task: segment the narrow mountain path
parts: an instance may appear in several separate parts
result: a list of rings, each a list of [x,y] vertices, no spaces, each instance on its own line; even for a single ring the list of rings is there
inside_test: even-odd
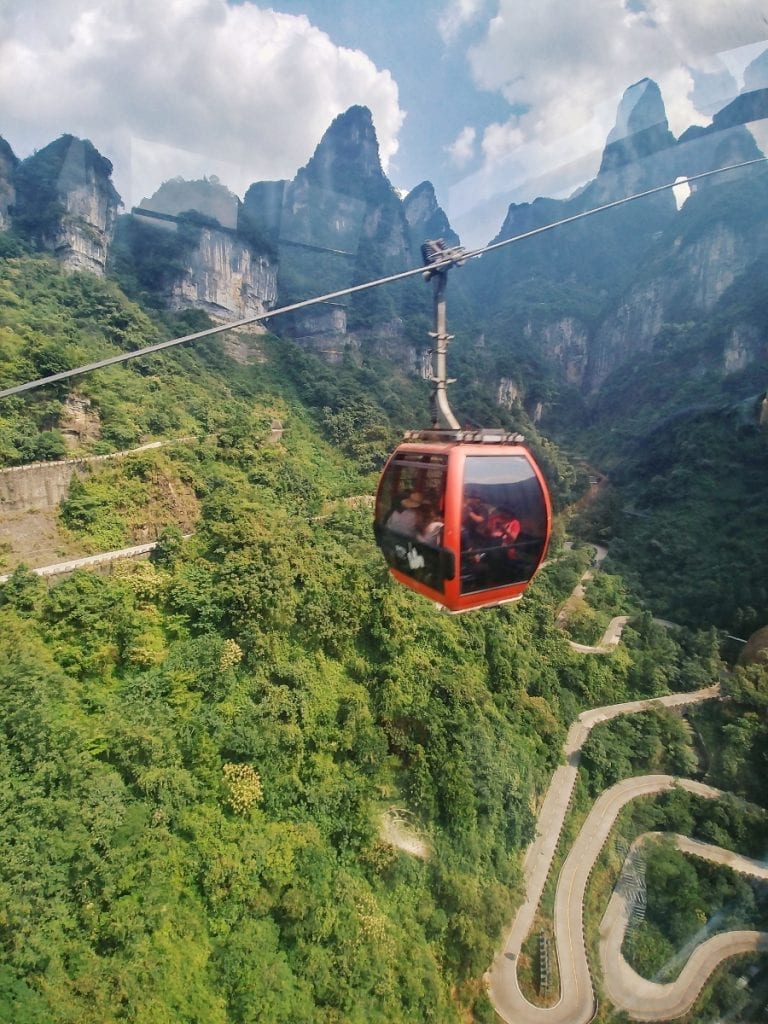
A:
[[[622,615],[611,619],[601,639],[597,645],[585,645],[572,640],[567,641],[571,649],[581,653],[596,654],[607,654],[612,652],[620,642],[624,626],[630,621],[630,616]]]
[[[137,558],[149,553],[157,547],[157,541],[112,551],[76,558],[31,569],[32,573],[42,577],[54,577],[60,575],[65,575],[81,568],[85,569],[96,568],[121,560]],[[0,584],[7,582],[12,573],[0,574]]]
[[[623,630],[631,616],[622,615],[612,618],[607,627],[600,641],[595,645],[587,645],[571,640],[567,641],[571,649],[580,653],[601,655],[611,653],[620,642]],[[604,545],[594,544],[595,554],[593,560],[593,565],[584,572],[571,593],[560,609],[556,619],[556,625],[566,627],[571,609],[585,597],[586,589],[585,584],[594,578],[594,569],[599,568],[607,555],[607,549]]]
[[[146,443],[135,447],[101,455],[81,455],[54,461],[34,462],[16,466],[0,468],[0,560],[9,570],[20,564],[39,566],[41,575],[57,575],[51,571],[42,571],[61,563],[61,559],[74,560],[84,556],[84,544],[59,526],[58,515],[59,504],[67,496],[73,476],[87,474],[100,465],[125,459],[169,446],[193,443],[196,439],[191,434]]]

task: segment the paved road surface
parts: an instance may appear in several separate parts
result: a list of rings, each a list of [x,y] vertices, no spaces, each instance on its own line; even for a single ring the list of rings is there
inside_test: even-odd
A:
[[[643,978],[634,971],[621,954],[621,947],[628,922],[629,907],[627,898],[615,890],[600,926],[600,957],[606,995],[614,1005],[620,1006],[634,1018],[643,1021],[659,1021],[677,1018],[687,1013],[710,973],[722,959],[739,953],[768,950],[768,934],[757,931],[732,931],[716,934],[695,946],[675,982],[666,984],[654,983]],[[683,851],[755,877],[768,881],[768,865],[712,845],[683,836],[665,833]],[[635,841],[634,847],[661,833],[647,833]]]
[[[600,642],[596,645],[586,645],[569,640],[569,646],[574,650],[581,653],[598,654],[606,654],[612,652],[620,641],[623,629],[630,617],[626,616],[618,616],[611,619]],[[556,620],[557,625],[563,626],[567,624],[569,613],[574,601],[584,597],[586,592],[585,584],[594,578],[593,569],[587,569],[580,578],[569,598],[561,608]],[[607,550],[604,546],[595,544],[595,554],[593,560],[593,567],[599,567],[607,556]]]
[[[614,650],[620,641],[624,627],[631,617],[624,615],[612,618],[607,627],[599,643],[593,646],[583,644],[570,640],[568,642],[570,647],[577,652],[595,654],[607,654]]]
[[[701,691],[615,705],[582,713],[569,731],[565,747],[567,763],[556,770],[539,814],[536,837],[526,853],[523,866],[526,897],[513,922],[504,944],[487,975],[490,999],[499,1015],[511,1024],[585,1024],[592,1016],[595,1006],[582,929],[582,903],[589,873],[622,806],[638,796],[671,788],[676,785],[709,798],[719,795],[717,790],[700,783],[663,776],[647,776],[623,781],[607,791],[597,800],[564,864],[558,883],[555,904],[555,938],[561,977],[561,998],[555,1006],[547,1008],[533,1006],[522,996],[517,979],[517,958],[531,927],[546,880],[573,789],[581,748],[593,725],[621,714],[637,712],[655,706],[680,706],[718,697],[719,687],[713,686]],[[695,982],[691,982],[691,972],[675,984],[675,998],[693,1002],[703,982],[701,972],[713,961],[710,951],[694,970]],[[736,951],[741,939],[734,938],[733,946],[721,940],[716,949],[718,963],[727,950]]]

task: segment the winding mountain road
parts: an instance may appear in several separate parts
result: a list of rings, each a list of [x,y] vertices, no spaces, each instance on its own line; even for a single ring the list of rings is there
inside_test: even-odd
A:
[[[593,654],[607,654],[612,652],[620,641],[624,627],[629,620],[631,616],[623,615],[611,619],[598,645],[586,645],[572,640],[568,641],[570,648],[578,652]]]
[[[644,979],[631,968],[621,953],[621,947],[628,924],[629,907],[627,899],[619,891],[614,891],[600,926],[600,957],[606,994],[613,1004],[622,1007],[638,1020],[659,1021],[684,1015],[704,982],[722,959],[741,953],[768,950],[768,934],[753,930],[728,931],[714,935],[694,946],[676,982],[661,984]],[[664,833],[682,851],[768,882],[768,866],[730,851],[680,835]],[[635,847],[662,833],[646,833],[635,841]]]
[[[577,652],[591,654],[607,654],[612,652],[620,641],[624,627],[629,620],[631,616],[623,615],[611,619],[599,643],[595,645],[586,645],[572,640],[568,640],[569,647]],[[566,626],[571,611],[575,603],[580,602],[586,595],[586,583],[593,579],[594,574],[591,567],[585,571],[571,594],[558,613],[556,623],[561,626]],[[593,560],[593,567],[599,568],[608,554],[607,548],[602,545],[594,544],[595,554]]]
[[[675,694],[584,711],[569,729],[564,748],[566,763],[556,769],[538,816],[536,835],[524,857],[523,868],[526,896],[486,977],[490,999],[497,1013],[510,1024],[587,1024],[594,1017],[596,1006],[585,945],[582,916],[584,895],[591,871],[621,809],[634,798],[679,787],[711,799],[721,792],[703,784],[663,775],[650,775],[624,780],[603,793],[595,803],[563,865],[557,885],[554,915],[555,940],[560,974],[560,999],[553,1007],[538,1007],[527,1001],[518,984],[517,958],[531,929],[553,859],[576,780],[581,750],[593,726],[619,715],[637,713],[657,706],[679,707],[719,697],[718,685],[691,693]],[[663,985],[640,978],[621,956],[621,944],[627,924],[627,902],[615,892],[601,924],[600,952],[605,992],[613,1005],[641,1021],[662,1021],[682,1016],[691,1007],[707,978],[722,960],[739,953],[756,950],[768,951],[768,934],[755,931],[735,931],[718,934],[697,946],[676,981]],[[155,542],[33,569],[39,576],[57,575],[151,552]],[[768,879],[768,867],[727,851],[683,837],[675,837],[681,849]],[[569,641],[571,649],[590,654],[607,654],[618,645],[627,616],[614,617],[599,645],[592,647]],[[600,565],[607,551],[598,547],[594,564]],[[408,849],[417,856],[428,856],[428,848]],[[581,587],[591,575],[589,571],[582,578]]]
[[[490,999],[497,1013],[510,1024],[586,1024],[593,1018],[596,1008],[583,931],[583,902],[589,876],[621,808],[636,797],[662,792],[676,786],[712,799],[721,792],[704,784],[662,775],[651,775],[624,780],[603,793],[594,804],[563,865],[555,891],[554,930],[560,977],[560,1000],[551,1008],[532,1005],[520,990],[517,973],[519,954],[533,924],[571,799],[583,745],[594,725],[621,715],[640,712],[657,706],[678,707],[720,697],[718,685],[697,691],[613,705],[582,712],[569,729],[564,747],[565,763],[556,769],[539,813],[535,838],[527,850],[523,864],[525,896],[502,946],[486,976]],[[744,951],[768,949],[768,934],[757,932],[727,932],[709,939],[696,948],[676,981],[663,985],[643,979],[632,970],[621,955],[621,944],[627,921],[626,902],[615,893],[601,925],[601,962],[606,992],[613,1005],[639,1020],[666,1020],[681,1016],[692,1006],[708,976],[723,959]],[[680,847],[755,874],[768,869],[733,854],[680,836]],[[613,619],[599,644],[593,647],[569,641],[570,648],[585,654],[605,654],[615,649],[628,618],[622,615]],[[572,596],[583,597],[585,583],[593,574],[587,570]],[[599,565],[607,554],[605,547],[596,550],[595,565]],[[561,616],[567,618],[567,601]]]
[[[593,726],[619,715],[633,714],[655,707],[680,707],[719,697],[719,686],[695,691],[633,701],[582,713],[569,729],[564,748],[566,764],[556,769],[537,822],[537,836],[528,848],[523,863],[525,896],[502,948],[486,976],[489,996],[498,1014],[511,1024],[588,1024],[595,1012],[595,1000],[584,937],[583,904],[590,873],[618,814],[627,803],[642,796],[667,791],[676,786],[710,799],[720,797],[720,791],[703,783],[664,775],[646,775],[618,782],[598,798],[562,866],[555,896],[554,924],[560,979],[560,997],[555,1007],[534,1007],[521,992],[517,977],[517,957],[535,919],[577,776],[582,747]],[[616,955],[607,958],[603,966],[606,990],[613,1005],[639,1020],[664,1020],[680,1016],[691,1006],[702,986],[721,959],[747,949],[768,948],[768,934],[730,933],[701,945],[676,981],[662,986],[639,978],[630,968],[614,973]],[[614,943],[621,911],[613,906],[610,934]],[[720,850],[721,858],[734,856]]]

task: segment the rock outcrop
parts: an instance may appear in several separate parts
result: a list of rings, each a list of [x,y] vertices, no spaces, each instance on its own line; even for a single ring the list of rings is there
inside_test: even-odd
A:
[[[112,164],[88,141],[65,135],[17,165],[14,175],[15,197],[12,221],[14,228],[41,249],[52,251],[67,268],[103,275],[120,200],[111,180]]]
[[[298,246],[316,246],[321,249],[329,249],[381,267],[393,261],[401,262],[409,253],[409,234],[401,202],[382,170],[377,139],[370,112],[367,108],[355,106],[336,118],[325,133],[309,162],[286,188],[282,213],[280,241]]]
[[[97,409],[89,398],[84,397],[75,390],[67,395],[64,401],[58,424],[66,445],[70,449],[78,449],[85,443],[101,437],[101,420]]]
[[[265,256],[254,253],[244,241],[231,232],[205,227],[200,230],[199,243],[192,254],[184,273],[173,283],[168,294],[168,306],[173,309],[200,308],[217,320],[243,319],[265,313],[274,304],[276,296],[276,269]],[[253,330],[264,329],[255,324]]]
[[[433,185],[428,180],[416,186],[403,200],[403,208],[410,231],[412,247],[419,254],[421,244],[428,239],[441,239],[449,246],[456,246],[460,244],[459,236],[452,229],[446,214],[438,204]]]
[[[0,137],[0,230],[7,230],[10,225],[10,211],[15,201],[14,173],[19,162],[6,140]]]
[[[566,317],[546,324],[540,329],[539,340],[542,351],[551,361],[559,367],[566,381],[570,384],[578,386],[582,384],[587,363],[589,336],[586,326],[575,317]]]
[[[320,354],[329,362],[339,362],[348,349],[358,350],[358,342],[349,337],[347,331],[347,307],[339,303],[328,302],[309,307],[299,315],[295,315],[293,322],[293,330],[301,333],[294,334],[294,341]],[[278,323],[274,329],[279,333],[281,328]]]
[[[134,223],[126,235],[135,260],[140,266],[147,257],[147,283],[161,293],[167,306],[176,310],[200,308],[217,320],[238,320],[266,313],[276,301],[277,266],[265,248],[254,245],[248,234],[239,230],[242,213],[240,200],[215,178],[193,181],[178,178],[164,183],[156,193],[132,210]],[[162,271],[151,280],[152,255],[162,247],[170,254]],[[254,324],[253,331],[264,331],[264,326]]]

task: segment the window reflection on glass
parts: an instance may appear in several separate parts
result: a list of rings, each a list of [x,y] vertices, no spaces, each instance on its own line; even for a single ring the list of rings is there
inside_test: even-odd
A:
[[[439,592],[443,593],[445,579],[453,576],[452,561],[441,548],[444,522],[444,499],[447,459],[444,455],[404,453],[393,459],[384,476],[379,491],[375,521],[377,540],[390,566]]]
[[[541,556],[546,533],[546,511],[540,485],[529,462],[523,456],[479,456],[466,458],[463,486],[461,532],[461,593],[467,593],[508,585],[528,579],[533,573]]]

